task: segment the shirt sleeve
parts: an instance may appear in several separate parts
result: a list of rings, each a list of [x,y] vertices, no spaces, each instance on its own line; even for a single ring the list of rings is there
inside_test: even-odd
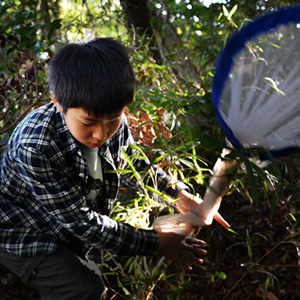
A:
[[[52,156],[51,158],[33,148],[27,147],[20,147],[17,152],[16,165],[16,174],[22,177],[27,196],[25,200],[27,208],[25,226],[33,228],[40,234],[47,232],[47,234],[53,234],[57,240],[64,240],[67,233],[70,233],[84,242],[96,248],[113,252],[119,255],[126,255],[130,256],[139,255],[155,255],[158,245],[158,235],[156,231],[150,230],[137,229],[127,224],[113,220],[107,216],[98,213],[85,206],[85,198],[80,192],[77,185],[72,178],[72,176],[68,175],[59,163],[59,157]]]

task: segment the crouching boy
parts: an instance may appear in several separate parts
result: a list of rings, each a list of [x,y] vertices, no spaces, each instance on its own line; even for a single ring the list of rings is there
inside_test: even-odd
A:
[[[203,241],[196,239],[186,239],[173,233],[159,233],[154,230],[137,229],[125,223],[114,221],[109,216],[121,182],[130,186],[137,186],[136,182],[129,176],[106,171],[120,169],[126,165],[122,157],[121,147],[130,157],[132,149],[129,145],[134,143],[123,112],[124,108],[132,103],[134,96],[134,73],[124,46],[114,39],[108,38],[100,38],[84,44],[70,44],[61,48],[51,60],[49,72],[49,82],[52,101],[32,112],[23,119],[12,134],[0,161],[0,262],[38,290],[42,299],[105,299],[106,289],[100,276],[88,268],[84,262],[86,258],[100,263],[102,251],[109,251],[118,255],[135,256],[152,256],[157,254],[169,258],[188,269],[190,263],[203,263],[199,256],[205,255],[205,250],[191,245],[204,245]],[[178,183],[174,189],[170,185],[171,180],[162,170],[157,169],[159,190],[178,199],[178,207],[183,213],[188,209],[193,209],[198,204],[182,183]],[[146,169],[146,161],[137,159],[132,162],[137,170]],[[218,215],[217,220],[222,223],[222,219]]]

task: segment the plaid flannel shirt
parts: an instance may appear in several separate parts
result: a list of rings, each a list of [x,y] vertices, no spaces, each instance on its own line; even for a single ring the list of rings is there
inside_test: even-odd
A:
[[[133,150],[129,145],[134,143],[125,116],[120,127],[113,137],[109,140],[98,150],[103,162],[103,191],[104,195],[101,212],[96,212],[86,204],[85,197],[88,193],[87,187],[88,173],[86,160],[73,137],[70,133],[62,115],[51,102],[32,112],[20,123],[12,134],[0,161],[0,247],[18,256],[22,257],[53,253],[59,243],[67,244],[75,240],[76,247],[80,247],[80,252],[89,253],[89,257],[96,261],[101,261],[101,252],[106,250],[121,255],[155,255],[158,245],[158,233],[153,230],[138,229],[124,223],[115,221],[108,216],[116,198],[118,189],[121,183],[131,186],[138,186],[130,174],[126,176],[116,172],[105,172],[110,169],[115,170],[125,166],[120,149],[124,149],[129,156]],[[168,187],[171,179],[162,170],[158,169],[158,189],[166,192],[174,198],[181,189],[186,187],[179,184],[173,189]],[[137,159],[133,162],[136,170],[144,170],[147,166],[146,160]]]

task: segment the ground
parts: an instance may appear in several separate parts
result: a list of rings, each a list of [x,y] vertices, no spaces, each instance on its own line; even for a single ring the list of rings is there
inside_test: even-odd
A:
[[[148,294],[147,299],[155,299],[164,300],[168,299],[201,300],[228,299],[233,300],[237,299],[250,300],[254,299],[281,300],[287,300],[300,299],[299,223],[298,228],[291,215],[296,216],[299,211],[299,196],[294,191],[293,196],[288,191],[282,200],[277,202],[274,216],[270,220],[270,203],[266,200],[262,200],[257,207],[250,204],[248,199],[241,197],[224,197],[220,212],[230,222],[233,232],[227,231],[214,222],[211,226],[200,231],[199,237],[207,241],[209,253],[202,266],[195,266],[192,272],[185,272],[178,276],[174,276],[174,282],[170,279],[166,282],[162,281],[154,287],[152,296]],[[0,271],[0,300],[38,300],[39,296],[35,290],[22,282],[10,272],[1,266]],[[179,269],[171,263],[165,271],[167,275],[178,274]],[[120,296],[115,296],[114,299],[126,299]],[[139,300],[145,300],[147,296],[142,296]]]

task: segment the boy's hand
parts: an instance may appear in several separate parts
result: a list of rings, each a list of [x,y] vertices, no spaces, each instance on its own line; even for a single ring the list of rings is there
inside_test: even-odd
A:
[[[207,244],[203,241],[189,236],[186,237],[183,235],[176,234],[172,232],[158,232],[159,236],[159,242],[158,253],[163,256],[167,258],[172,260],[178,264],[182,266],[187,270],[192,270],[192,267],[189,265],[192,263],[202,264],[203,260],[198,257],[208,254],[206,250],[200,248],[198,247]]]
[[[191,194],[185,190],[182,190],[178,193],[177,198],[176,205],[179,211],[183,214],[185,214],[190,211],[194,211],[198,213],[199,218],[203,219],[198,221],[203,221],[203,225],[209,225],[211,224],[206,224],[207,222],[206,223],[207,216],[204,216],[201,212],[201,204],[199,207],[199,204],[203,203],[203,200]],[[224,227],[226,228],[230,228],[230,226],[218,212],[214,215],[213,219],[214,219]],[[217,207],[216,210],[217,211],[219,207]],[[211,223],[212,222],[212,218],[210,222]],[[219,203],[221,202],[220,200]]]

